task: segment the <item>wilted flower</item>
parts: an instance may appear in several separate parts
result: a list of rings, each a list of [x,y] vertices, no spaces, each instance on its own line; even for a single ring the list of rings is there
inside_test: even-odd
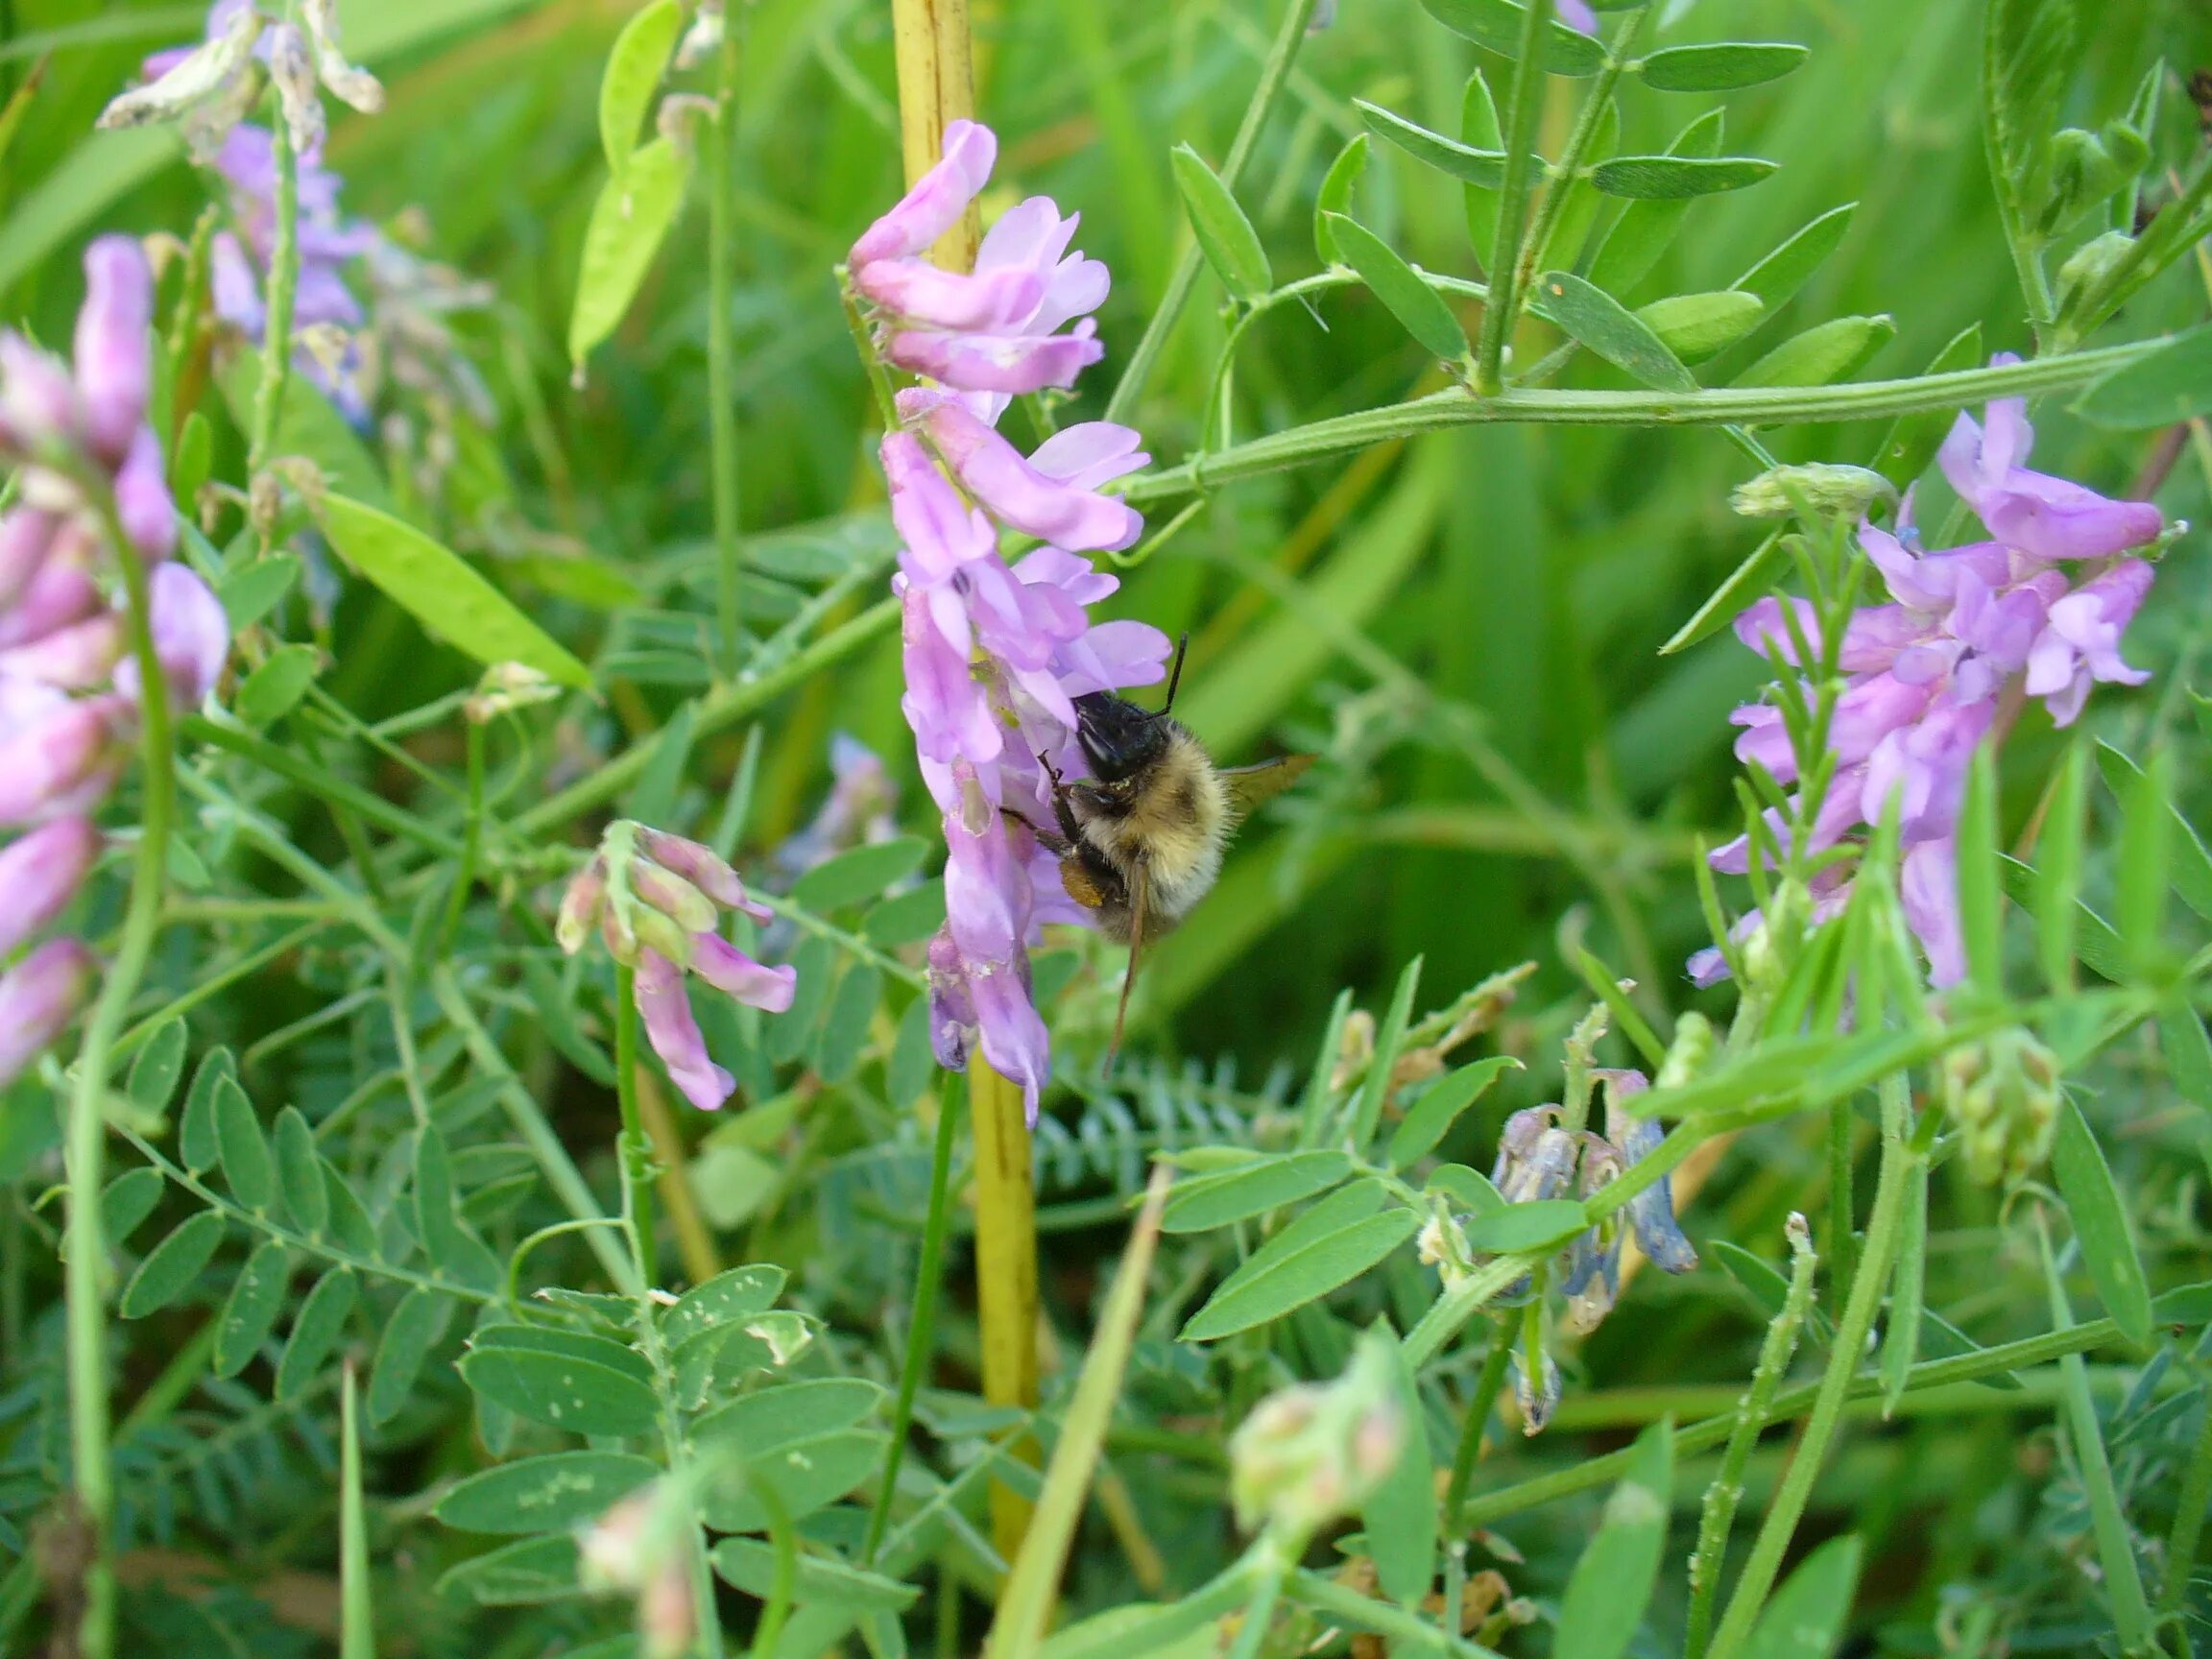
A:
[[[1395,1466],[1404,1448],[1407,1430],[1400,1409],[1387,1332],[1371,1331],[1362,1335],[1344,1373],[1333,1383],[1293,1385],[1270,1395],[1254,1407],[1230,1441],[1231,1493],[1239,1525],[1249,1531],[1265,1524],[1282,1536],[1293,1551],[1317,1528],[1358,1508]]]
[[[595,927],[614,960],[634,969],[634,998],[650,1043],[687,1099],[704,1111],[723,1105],[735,1086],[731,1074],[712,1061],[691,1008],[685,981],[686,971],[738,1001],[776,1014],[791,1007],[797,975],[791,967],[767,968],[735,948],[717,932],[722,909],[735,909],[764,921],[771,912],[747,899],[736,873],[708,846],[623,819],[609,827],[599,850],[571,881],[561,902],[556,936],[565,952],[579,951]]]
[[[1846,623],[1836,666],[1846,678],[1827,737],[1837,766],[1802,851],[1816,854],[1879,821],[1894,801],[1900,811],[1902,904],[1939,986],[1954,983],[1965,973],[1956,897],[1955,830],[1974,752],[2008,721],[2020,694],[2043,698],[2056,725],[2071,724],[2096,680],[2138,685],[2149,676],[2120,658],[2120,637],[2151,588],[2152,566],[2124,553],[2157,539],[2164,520],[2152,503],[2118,501],[2023,466],[2032,436],[2020,398],[1990,403],[1985,427],[1961,413],[1938,456],[1943,472],[1994,539],[1930,553],[1919,549],[1907,497],[1894,533],[1862,521],[1858,544],[1884,577],[1891,602],[1860,609]],[[1735,622],[1739,638],[1781,666],[1799,669],[1799,642],[1818,639],[1818,619],[1807,600],[1768,598],[1750,606]],[[1786,787],[1797,781],[1800,767],[1779,708],[1756,703],[1734,710],[1739,758],[1759,763]],[[1817,877],[1810,909],[1815,923],[1843,908],[1849,877],[1832,866]],[[1753,853],[1745,835],[1711,854],[1716,869],[1743,873]],[[1717,950],[1693,957],[1691,975],[1701,984],[1726,975]],[[1789,839],[1783,814],[1770,810],[1767,822],[1779,846]],[[2079,582],[2056,561],[2088,563]],[[1755,914],[1738,925],[1748,939],[1761,925]]]
[[[974,273],[948,272],[926,261],[926,251],[959,221],[991,173],[998,142],[986,127],[954,121],[945,132],[944,158],[854,243],[848,261],[854,291],[876,306],[887,360],[930,379],[898,394],[899,425],[880,445],[902,548],[894,589],[902,600],[905,712],[926,784],[944,816],[949,852],[947,926],[928,950],[932,1044],[941,1064],[960,1066],[976,1044],[994,1067],[1022,1083],[1032,1119],[1049,1071],[1048,1039],[1030,998],[1027,954],[1046,921],[1088,924],[1089,914],[1066,896],[1054,858],[1031,830],[1053,824],[1050,776],[1084,776],[1073,699],[1161,680],[1169,643],[1160,631],[1136,622],[1091,623],[1087,609],[1118,586],[1077,552],[1126,547],[1142,533],[1142,517],[1097,486],[1145,464],[1134,430],[1098,421],[1068,427],[1024,458],[994,429],[1011,393],[1066,384],[1099,353],[1087,317],[1068,335],[1060,328],[1105,299],[1106,268],[1068,250],[1075,223],[1046,198],[1032,198],[1001,218],[984,241]],[[1046,541],[1011,566],[998,548],[1000,524]]]
[[[65,909],[96,860],[100,840],[88,816],[116,782],[138,731],[142,694],[137,659],[126,655],[129,616],[110,594],[117,558],[146,565],[147,620],[171,702],[196,706],[214,685],[228,653],[229,626],[219,601],[196,572],[166,561],[176,545],[176,524],[158,444],[145,421],[151,365],[152,276],[135,240],[110,235],[96,240],[85,252],[86,295],[74,334],[75,370],[12,334],[0,334],[0,460],[17,467],[22,496],[0,517],[0,822],[31,830],[0,854],[0,956],[17,951]],[[93,968],[89,954],[75,941],[54,939],[0,976],[0,1084],[13,1077],[57,1033],[81,1000]],[[109,509],[129,545],[109,545]]]
[[[216,0],[208,13],[204,43],[156,54],[144,61],[145,84],[112,99],[98,120],[103,129],[179,121],[196,156],[204,160],[260,99],[265,81],[274,83],[295,150],[304,154],[319,146],[325,126],[319,87],[366,114],[382,109],[383,89],[375,78],[348,61],[339,44],[335,0],[303,0],[300,25],[264,14],[251,0]]]

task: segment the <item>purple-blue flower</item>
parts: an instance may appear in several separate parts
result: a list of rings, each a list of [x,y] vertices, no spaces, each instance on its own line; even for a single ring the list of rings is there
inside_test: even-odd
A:
[[[2152,566],[2127,554],[2160,536],[2163,517],[2152,503],[2119,501],[2024,466],[2032,436],[2021,398],[1993,401],[1982,424],[1961,413],[1938,456],[1943,473],[1990,532],[1989,540],[1929,553],[1918,547],[1908,495],[1895,533],[1863,522],[1858,544],[1882,576],[1891,602],[1860,609],[1847,622],[1837,665],[1847,678],[1827,734],[1835,770],[1809,837],[1809,854],[1831,848],[1897,808],[1902,837],[1901,902],[1938,985],[1954,984],[1965,972],[1956,888],[1956,828],[1974,752],[2007,725],[2021,696],[2041,698],[2057,726],[2077,719],[2093,682],[2139,684],[2149,677],[2120,656],[2121,637],[2150,589]],[[1799,668],[1796,637],[1817,638],[1818,619],[1805,599],[1767,597],[1745,610],[1735,623],[1739,638],[1784,669]],[[1735,709],[1738,757],[1764,767],[1786,787],[1800,772],[1778,707],[1763,702]],[[1812,920],[1835,914],[1847,899],[1848,878],[1831,867],[1819,875]],[[1716,869],[1743,873],[1752,854],[1745,835],[1711,854]],[[1694,956],[1690,974],[1701,985],[1726,975],[1718,950]],[[1769,810],[1767,823],[1778,846],[1788,841],[1784,816]],[[1758,926],[1756,913],[1737,926],[1740,938]]]

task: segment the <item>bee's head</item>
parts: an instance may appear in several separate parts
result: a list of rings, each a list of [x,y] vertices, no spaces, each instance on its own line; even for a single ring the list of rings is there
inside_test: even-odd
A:
[[[1169,743],[1165,717],[1104,691],[1079,696],[1073,700],[1077,715],[1077,736],[1094,778],[1103,783],[1121,782],[1157,759]]]

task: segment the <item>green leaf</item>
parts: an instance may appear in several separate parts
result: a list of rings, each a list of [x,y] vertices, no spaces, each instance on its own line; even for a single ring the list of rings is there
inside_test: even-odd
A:
[[[1503,134],[1495,101],[1480,65],[1472,68],[1462,93],[1460,143],[1472,150],[1502,151]],[[1463,187],[1462,194],[1471,246],[1479,261],[1488,261],[1495,253],[1500,199],[1498,194],[1471,184]]]
[[[2073,1220],[2083,1262],[2106,1310],[2126,1337],[2138,1348],[2149,1345],[2152,1310],[2147,1284],[2127,1221],[2126,1210],[2099,1143],[2077,1106],[2069,1099],[2060,1107],[2053,1151],[2053,1170]]]
[[[1923,1328],[1928,1221],[1928,1168],[1924,1160],[1912,1159],[1907,1164],[1905,1206],[1895,1263],[1890,1282],[1890,1311],[1884,1336],[1881,1359],[1882,1393],[1885,1418],[1892,1415],[1908,1387]]]
[[[1744,1647],[1745,1659],[1830,1659],[1844,1635],[1860,1566],[1863,1546],[1855,1534],[1827,1540],[1808,1555],[1765,1606]]]
[[[858,1425],[877,1412],[885,1397],[883,1388],[860,1378],[819,1378],[768,1387],[728,1402],[698,1418],[692,1425],[691,1438],[700,1445],[728,1440],[746,1456],[757,1456],[806,1438]]]
[[[575,1535],[566,1533],[522,1539],[462,1562],[439,1577],[432,1590],[439,1598],[465,1598],[482,1605],[529,1605],[581,1597],[588,1593],[578,1580],[578,1552]]]
[[[1912,483],[1934,459],[1942,439],[1955,421],[1955,411],[1939,408],[1902,415],[1894,421],[1878,451],[1875,466],[1890,482],[1902,488]],[[1924,375],[1979,367],[1984,359],[1980,324],[1976,322],[1955,336],[1923,372]]]
[[[2074,405],[2076,412],[2093,425],[2123,430],[2172,424],[2212,413],[2212,324],[2184,331],[2152,353],[2127,364],[2090,385]]]
[[[1230,190],[1190,145],[1181,143],[1169,153],[1174,179],[1204,256],[1233,297],[1250,302],[1267,293],[1272,285],[1271,268],[1260,237]]]
[[[1438,22],[1457,34],[1508,59],[1517,59],[1526,9],[1512,0],[1421,0],[1424,9]],[[1544,67],[1553,73],[1574,77],[1595,75],[1603,64],[1604,49],[1600,42],[1554,20],[1546,25]]]
[[[240,685],[233,700],[233,709],[241,721],[256,730],[264,729],[292,710],[305,694],[316,676],[322,657],[318,648],[307,643],[278,645]]]
[[[1407,1110],[1389,1143],[1388,1161],[1394,1170],[1407,1167],[1431,1152],[1459,1116],[1490,1088],[1506,1070],[1522,1070],[1522,1063],[1509,1056],[1498,1056],[1455,1069],[1431,1082]]]
[[[1329,214],[1324,219],[1345,261],[1415,340],[1434,356],[1455,362],[1465,359],[1469,349],[1465,331],[1448,302],[1423,280],[1416,271],[1370,230],[1343,214]]]
[[[1676,201],[1744,188],[1761,181],[1778,169],[1775,162],[1756,157],[1695,157],[1681,156],[1629,156],[1597,163],[1590,175],[1594,186],[1603,194],[1640,201]]]
[[[117,1310],[126,1318],[141,1318],[172,1304],[196,1286],[227,1231],[223,1215],[204,1210],[181,1222],[150,1252],[123,1289]]]
[[[770,1518],[754,1486],[757,1481],[773,1489],[789,1520],[799,1520],[854,1491],[878,1470],[887,1436],[879,1431],[844,1430],[794,1442],[747,1461],[741,1472],[710,1482],[700,1497],[699,1513],[708,1526],[721,1531],[747,1532],[766,1530]]]
[[[946,919],[945,887],[942,878],[932,878],[901,893],[883,899],[867,912],[859,929],[863,936],[877,945],[890,947],[917,943],[932,936]]]
[[[1478,1217],[1506,1209],[1506,1201],[1486,1176],[1465,1165],[1446,1164],[1431,1171],[1424,1189],[1425,1192],[1439,1193]]]
[[[290,1278],[290,1254],[287,1245],[272,1238],[259,1244],[248,1259],[218,1319],[211,1369],[217,1378],[234,1377],[250,1363],[269,1337],[281,1311]]]
[[[1672,655],[1699,642],[1729,624],[1737,614],[1771,586],[1773,576],[1787,558],[1780,532],[1771,533],[1760,542],[1679,629],[1660,648],[1660,655]]]
[[[1317,193],[1313,223],[1314,246],[1317,259],[1326,267],[1336,267],[1345,262],[1327,222],[1330,215],[1349,213],[1352,192],[1365,169],[1371,145],[1368,133],[1362,132],[1354,135],[1338,154],[1324,178]]]
[[[320,1234],[328,1223],[328,1201],[312,1130],[297,1108],[288,1105],[278,1112],[274,1136],[274,1148],[285,1207],[300,1230],[311,1237]]]
[[[2114,921],[2130,964],[2139,974],[2152,970],[2161,953],[2174,814],[2171,756],[2166,750],[2153,751],[2148,771],[2137,771],[2122,794],[2123,819]]]
[[[373,1364],[366,1399],[369,1421],[375,1426],[390,1420],[407,1403],[427,1353],[444,1334],[454,1306],[451,1296],[418,1286],[401,1299],[385,1325]]]
[[[1618,296],[1625,295],[1651,271],[1673,240],[1690,206],[1689,199],[1636,201],[1622,211],[1591,261],[1587,275],[1595,284]],[[1668,156],[1695,159],[1717,157],[1723,137],[1725,117],[1716,108],[1689,123],[1669,146]]]
[[[1852,202],[1816,216],[1731,284],[1732,289],[1756,294],[1769,311],[1778,310],[1839,247],[1848,230],[1858,204]]]
[[[322,469],[328,487],[381,511],[393,511],[393,500],[381,471],[353,427],[321,389],[301,375],[293,375],[288,383],[273,452],[279,455],[304,455]],[[218,366],[218,383],[232,420],[242,432],[251,430],[261,379],[260,354],[250,347],[241,346],[224,354]]]
[[[1895,333],[1894,323],[1887,315],[1839,317],[1814,326],[1783,342],[1731,382],[1738,387],[1780,387],[1819,385],[1845,378],[1863,367]]]
[[[2199,917],[2212,921],[2212,855],[2189,820],[2169,794],[2166,855],[2174,890]],[[2097,759],[2101,774],[2116,797],[2126,803],[2131,788],[2140,787],[2144,770],[2123,752],[2101,739],[2097,742]]]
[[[1536,279],[1542,313],[1587,349],[1620,368],[1641,383],[1663,391],[1695,392],[1697,384],[1688,371],[1646,323],[1599,287],[1569,272],[1551,270]]]
[[[2076,65],[2074,0],[1989,0],[1985,14],[1984,85],[1985,140],[1997,193],[2012,220],[2023,219],[2037,206],[2050,139]]]
[[[1473,1218],[1465,1228],[1468,1250],[1489,1254],[1529,1253],[1567,1243],[1589,1225],[1581,1204],[1571,1199],[1550,1199],[1509,1204],[1504,1209]]]
[[[188,1033],[181,1018],[172,1017],[151,1034],[133,1061],[128,1076],[127,1092],[133,1105],[144,1114],[158,1114],[168,1106],[183,1070]]]
[[[1666,1537],[1671,1499],[1673,1455],[1671,1419],[1663,1419],[1641,1433],[1630,1450],[1627,1469],[1606,1503],[1599,1527],[1576,1563],[1561,1599],[1554,1651],[1578,1659],[1620,1659],[1636,1634],[1653,1592]]]
[[[463,559],[406,523],[355,500],[331,494],[324,502],[323,526],[334,547],[364,576],[435,634],[485,665],[517,661],[562,684],[589,689],[589,672]]]
[[[377,1233],[361,1201],[346,1179],[326,1158],[322,1161],[325,1197],[330,1213],[330,1230],[333,1237],[349,1250],[365,1257],[375,1257],[381,1252]]]
[[[816,1603],[850,1609],[900,1613],[920,1598],[921,1589],[820,1554],[802,1553],[798,1556],[793,1597],[801,1604]],[[770,1544],[744,1537],[719,1540],[710,1553],[715,1573],[746,1595],[765,1599],[774,1594],[777,1577],[777,1550]]]
[[[470,1388],[529,1420],[577,1434],[621,1436],[643,1434],[657,1423],[658,1407],[650,1385],[624,1371],[568,1356],[519,1348],[478,1347],[464,1355],[457,1367]]]
[[[618,1372],[641,1383],[649,1383],[653,1373],[649,1362],[637,1350],[606,1336],[561,1327],[510,1321],[486,1325],[477,1330],[469,1339],[473,1351],[520,1351],[577,1360]]]
[[[1350,1142],[1354,1148],[1362,1152],[1371,1144],[1392,1090],[1392,1077],[1407,1028],[1423,965],[1423,957],[1415,956],[1403,969],[1394,989],[1392,999],[1377,1037],[1367,1070],[1351,1113]]]
[[[317,1377],[340,1338],[357,1300],[357,1286],[349,1268],[337,1267],[325,1274],[303,1300],[277,1367],[275,1387],[276,1400],[292,1398]]]
[[[123,1171],[108,1183],[101,1197],[104,1228],[111,1250],[121,1247],[152,1213],[163,1195],[167,1181],[160,1170],[148,1166]]]
[[[1502,187],[1505,157],[1502,151],[1478,149],[1442,136],[1363,100],[1353,100],[1370,132],[1393,144],[1416,159],[1463,181],[1491,190]]]
[[[214,1091],[213,1111],[223,1174],[242,1207],[260,1215],[274,1215],[276,1196],[275,1169],[269,1147],[252,1103],[234,1077],[223,1077]]]
[[[857,1068],[877,1008],[882,1000],[884,975],[872,963],[854,962],[843,974],[825,1013],[814,1063],[815,1073],[826,1085],[846,1082]]]
[[[215,589],[233,634],[262,619],[280,603],[300,577],[303,561],[297,555],[278,550],[223,577]]]
[[[1993,998],[2003,996],[2002,895],[1998,864],[1997,787],[1991,748],[1979,745],[1972,757],[1956,836],[1958,899],[1961,930],[1971,981],[1982,993]]]
[[[1396,1464],[1371,1493],[1361,1511],[1369,1552],[1383,1591],[1391,1599],[1407,1608],[1419,1607],[1432,1586],[1439,1521],[1432,1456],[1415,1378],[1404,1347],[1386,1324],[1380,1327],[1391,1366],[1397,1413],[1407,1431]]]
[[[1230,1275],[1182,1329],[1178,1339],[1190,1342],[1214,1340],[1270,1321],[1324,1296],[1377,1264],[1420,1229],[1422,1216],[1401,1207],[1342,1224],[1335,1217],[1380,1202],[1379,1190],[1370,1197],[1365,1182],[1340,1190],[1278,1234]]]
[[[609,337],[625,315],[680,210],[691,172],[691,157],[668,138],[658,138],[635,151],[621,179],[610,179],[599,193],[587,227],[567,340],[570,358],[580,368],[590,351]]]
[[[672,1345],[709,1329],[770,1309],[781,1292],[786,1277],[784,1269],[773,1264],[753,1264],[728,1269],[684,1294],[661,1319],[665,1339]]]
[[[1646,304],[1633,313],[1667,349],[1684,363],[1700,361],[1729,347],[1748,333],[1765,317],[1767,307],[1761,295],[1737,289],[1665,298]]]
[[[431,1511],[445,1525],[466,1531],[495,1534],[537,1533],[573,1527],[605,1512],[618,1500],[660,1476],[660,1467],[645,1457],[614,1452],[574,1451],[528,1458],[481,1472],[453,1485]]]
[[[1318,1150],[1261,1158],[1236,1168],[1178,1181],[1168,1193],[1161,1228],[1167,1233],[1200,1232],[1240,1221],[1310,1196],[1340,1183],[1351,1172],[1351,1159],[1339,1150]]]
[[[219,1083],[235,1076],[235,1063],[228,1049],[220,1046],[206,1052],[195,1072],[179,1126],[178,1156],[183,1166],[197,1175],[213,1166],[221,1155],[213,1102]]]
[[[636,148],[637,134],[682,31],[684,11],[678,0],[657,0],[629,18],[614,42],[601,79],[598,114],[602,146],[611,174],[620,180]]]
[[[2161,1003],[2158,1018],[2160,1047],[2166,1061],[2168,1073],[2178,1094],[2198,1105],[2212,1111],[2212,1038],[2208,1038],[2202,1020],[2183,996],[2174,995]]]
[[[793,902],[820,914],[880,896],[885,890],[919,868],[927,852],[927,844],[910,836],[859,847],[823,862],[802,876],[790,890]]]
[[[1646,84],[1656,90],[1680,92],[1731,90],[1759,84],[1785,77],[1802,65],[1811,54],[1803,45],[1784,43],[1744,43],[1727,42],[1672,47],[1654,51],[1642,60],[1641,71]]]

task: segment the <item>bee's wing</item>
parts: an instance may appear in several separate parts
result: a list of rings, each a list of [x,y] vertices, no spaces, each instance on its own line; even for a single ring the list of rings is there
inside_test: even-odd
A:
[[[1240,819],[1276,795],[1286,789],[1314,763],[1316,757],[1310,754],[1293,754],[1244,767],[1220,769],[1218,774],[1227,789],[1232,812]]]
[[[1129,956],[1118,1002],[1113,1034],[1106,1056],[1105,1066],[1109,1071],[1121,1045],[1131,994],[1138,973],[1148,926],[1148,868],[1142,858],[1132,861],[1127,882],[1130,912],[1130,934]]]

